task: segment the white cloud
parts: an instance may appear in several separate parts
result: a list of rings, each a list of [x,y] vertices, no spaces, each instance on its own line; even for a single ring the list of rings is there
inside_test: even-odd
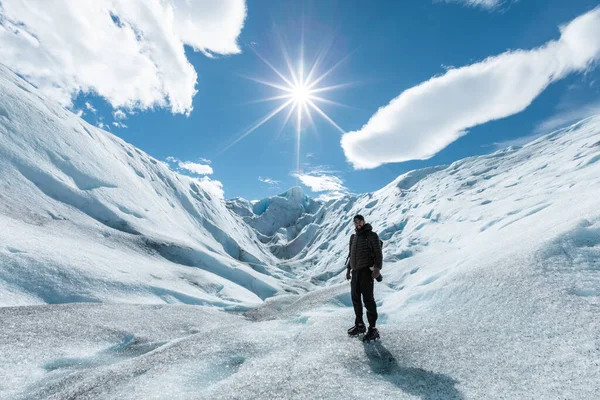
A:
[[[115,122],[111,123],[114,124],[112,125],[118,128],[127,128],[127,125],[123,124],[125,123],[115,121]]]
[[[337,198],[342,197],[348,193],[348,189],[343,184],[343,182],[340,178],[325,170],[321,170],[317,168],[311,172],[307,173],[294,173],[292,175],[298,178],[304,185],[308,187],[314,192],[324,192],[316,200],[326,201]]]
[[[267,177],[267,178],[260,177],[257,179],[261,182],[271,185],[277,185],[281,183],[281,182]]]
[[[215,197],[222,199],[224,198],[224,193],[223,186],[222,182],[210,178],[205,176],[201,178],[190,178],[195,182],[203,189],[207,192]]]
[[[206,164],[211,164],[211,160],[204,158],[199,158],[199,161]]]
[[[593,67],[600,57],[600,7],[561,27],[561,38],[529,51],[510,51],[475,64],[447,71],[444,75],[432,79],[405,91],[387,105],[379,109],[360,130],[347,133],[342,137],[341,144],[348,160],[358,169],[374,168],[385,163],[428,159],[466,133],[469,128],[512,115],[525,109],[547,86],[571,73],[585,71]]]
[[[174,113],[191,113],[197,74],[185,56],[184,45],[188,45],[205,54],[234,54],[240,52],[237,41],[246,17],[245,0],[2,0],[0,4],[0,56],[3,63],[22,75],[48,95],[71,107],[72,98],[81,92],[93,92],[105,98],[114,108],[143,109],[154,107],[167,107]]]
[[[121,110],[117,110],[113,112],[113,118],[118,121],[123,120],[127,118],[127,115]]]
[[[95,114],[97,111],[93,106],[91,103],[87,102],[85,102],[85,105],[86,109],[90,111]]]
[[[80,109],[81,110],[73,110],[73,112],[74,112],[76,116],[81,117],[84,115],[84,111]]]
[[[558,129],[566,127],[586,118],[595,115],[600,114],[600,102],[584,105],[563,110],[538,124],[535,129],[536,133],[541,135],[553,132]]]
[[[191,162],[187,161],[183,162],[184,161],[180,161],[178,164],[179,168],[184,169],[193,173],[200,175],[206,175],[211,174],[213,173],[213,169],[209,165],[205,165]]]
[[[459,2],[472,7],[479,7],[484,8],[489,10],[498,8],[499,6],[505,2],[505,0],[447,0],[447,2]]]
[[[127,125],[122,122],[123,121],[127,118],[127,114],[122,110],[115,110],[113,113],[113,118],[116,120],[111,124],[114,126],[118,128],[127,128]]]
[[[330,200],[334,200],[343,197],[348,194],[346,193],[348,192],[327,192],[318,196],[316,199],[318,201],[326,202]]]
[[[201,164],[193,162],[187,161],[183,161],[175,157],[170,156],[166,158],[166,162],[172,163],[177,165],[177,170],[186,170],[195,174],[202,175],[208,175],[214,172],[212,168],[208,165]]]

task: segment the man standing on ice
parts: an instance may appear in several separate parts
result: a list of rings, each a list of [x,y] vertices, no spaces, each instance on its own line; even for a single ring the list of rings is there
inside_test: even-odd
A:
[[[368,332],[362,340],[369,341],[379,339],[379,333],[376,328],[377,312],[374,296],[374,280],[379,278],[383,260],[381,243],[377,234],[372,230],[372,226],[365,222],[363,215],[357,214],[353,219],[355,230],[350,239],[346,279],[351,281],[351,296],[356,317],[354,326],[347,331],[350,336],[355,336],[361,333]],[[366,309],[369,326],[367,331],[363,319],[363,305],[361,301],[361,295]]]

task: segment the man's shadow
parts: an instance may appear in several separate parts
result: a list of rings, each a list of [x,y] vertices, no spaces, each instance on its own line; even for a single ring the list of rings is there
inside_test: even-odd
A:
[[[384,379],[392,383],[405,392],[420,397],[424,400],[444,399],[445,400],[461,400],[465,398],[462,395],[455,387],[458,382],[449,376],[428,371],[418,368],[401,367],[391,353],[378,341],[370,343],[364,343],[365,352],[369,360],[370,366],[373,372],[379,375]]]

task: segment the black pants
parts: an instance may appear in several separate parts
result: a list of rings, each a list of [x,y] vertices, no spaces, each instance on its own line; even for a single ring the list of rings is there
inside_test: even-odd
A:
[[[367,318],[370,326],[375,327],[378,314],[377,313],[376,304],[374,298],[374,280],[372,277],[372,271],[368,268],[362,268],[361,270],[352,270],[351,287],[351,296],[356,317],[355,320],[355,324],[364,324],[363,319],[363,307],[362,300],[367,310]]]

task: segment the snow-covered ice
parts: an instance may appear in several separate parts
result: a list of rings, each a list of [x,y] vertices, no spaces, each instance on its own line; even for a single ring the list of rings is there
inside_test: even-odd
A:
[[[40,95],[36,89],[0,65],[0,398],[5,399],[264,399],[362,398],[425,399],[597,399],[600,385],[600,115],[540,138],[529,144],[459,161],[449,165],[408,172],[378,191],[324,202],[311,199],[298,187],[263,200],[225,199],[219,185],[208,179],[195,179],[172,172],[168,166],[112,135],[94,127]],[[376,284],[381,342],[366,345],[345,335],[353,319],[348,283],[344,281],[344,265],[353,214],[362,213],[384,240],[384,282]]]

